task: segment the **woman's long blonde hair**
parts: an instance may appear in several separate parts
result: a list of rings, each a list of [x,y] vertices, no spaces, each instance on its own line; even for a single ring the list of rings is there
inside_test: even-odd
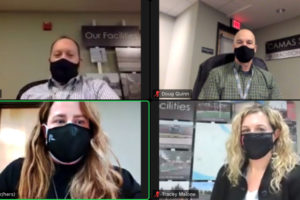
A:
[[[227,154],[227,158],[228,166],[226,172],[230,182],[234,186],[238,185],[239,178],[242,174],[241,169],[246,161],[245,154],[241,145],[240,139],[241,135],[241,128],[243,121],[247,115],[261,112],[266,115],[273,130],[279,130],[279,135],[273,149],[271,161],[271,166],[273,170],[271,182],[270,187],[272,191],[276,192],[280,191],[281,187],[281,182],[284,177],[295,167],[299,160],[297,155],[293,149],[293,143],[290,137],[289,127],[287,125],[284,121],[279,111],[272,109],[268,106],[255,105],[248,107],[235,116],[232,122],[232,132],[229,139],[226,144]]]
[[[109,198],[111,199],[118,198],[118,193],[123,181],[120,172],[115,171],[109,160],[109,156],[111,152],[107,137],[103,132],[100,125],[98,114],[89,102],[79,102],[81,110],[85,116],[89,119],[91,129],[93,130],[93,136],[91,140],[91,147],[89,152],[82,167],[74,176],[70,184],[70,194],[71,198],[83,199],[88,198],[100,199],[101,198]],[[45,142],[45,138],[41,128],[42,124],[47,122],[50,109],[53,103],[54,102],[47,102],[42,104],[39,113],[39,121],[33,130],[33,131],[26,146],[26,151],[21,173],[18,189],[18,197],[23,199],[34,198],[46,198],[50,186],[50,182],[55,170],[55,166],[46,149]]]

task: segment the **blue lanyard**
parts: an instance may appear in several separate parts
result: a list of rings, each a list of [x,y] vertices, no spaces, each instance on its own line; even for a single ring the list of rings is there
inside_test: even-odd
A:
[[[235,77],[237,84],[238,91],[240,95],[241,99],[245,99],[247,98],[250,87],[252,81],[253,73],[254,75],[254,71],[252,68],[252,72],[251,77],[248,81],[245,89],[245,93],[244,94],[241,86],[241,83],[239,78],[238,73],[235,67],[233,67],[233,69]]]

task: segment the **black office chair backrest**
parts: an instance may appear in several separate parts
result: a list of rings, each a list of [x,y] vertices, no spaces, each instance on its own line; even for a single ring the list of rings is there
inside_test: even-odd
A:
[[[29,89],[33,87],[47,82],[49,80],[47,79],[43,80],[41,80],[32,82],[27,84],[20,89],[16,98],[18,100],[20,100],[23,93],[27,91]]]
[[[225,54],[222,54],[214,56],[208,59],[202,63],[200,64],[196,81],[195,82],[192,93],[192,99],[198,99],[198,97],[205,82],[208,76],[210,71],[215,68],[231,62],[233,62],[235,57],[233,53],[229,53]],[[253,63],[254,65],[262,68],[263,69],[268,71],[267,67],[265,63],[262,59],[255,57],[253,59]]]

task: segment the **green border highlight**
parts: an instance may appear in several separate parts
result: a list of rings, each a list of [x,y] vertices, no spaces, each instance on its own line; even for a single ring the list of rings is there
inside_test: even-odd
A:
[[[64,101],[75,102],[73,101],[80,102],[136,102],[147,103],[148,107],[148,130],[147,128],[148,140],[148,162],[148,198],[146,199],[135,199],[138,200],[149,200],[150,198],[150,101],[146,100],[74,100],[76,99],[72,100],[2,100],[1,98],[0,102],[7,103],[14,103],[38,102],[60,102]],[[122,199],[125,200],[132,200],[130,199]],[[141,134],[143,134],[142,131]],[[83,200],[82,198],[81,200]]]

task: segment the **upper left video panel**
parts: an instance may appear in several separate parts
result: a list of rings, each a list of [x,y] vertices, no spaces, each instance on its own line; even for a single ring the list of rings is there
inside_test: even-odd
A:
[[[92,0],[88,1],[80,0],[68,0],[64,1],[52,0],[39,1],[35,0],[14,1],[4,0],[0,2],[0,58],[1,62],[0,85],[0,99],[141,99],[141,0],[132,0],[128,1],[120,0]]]

